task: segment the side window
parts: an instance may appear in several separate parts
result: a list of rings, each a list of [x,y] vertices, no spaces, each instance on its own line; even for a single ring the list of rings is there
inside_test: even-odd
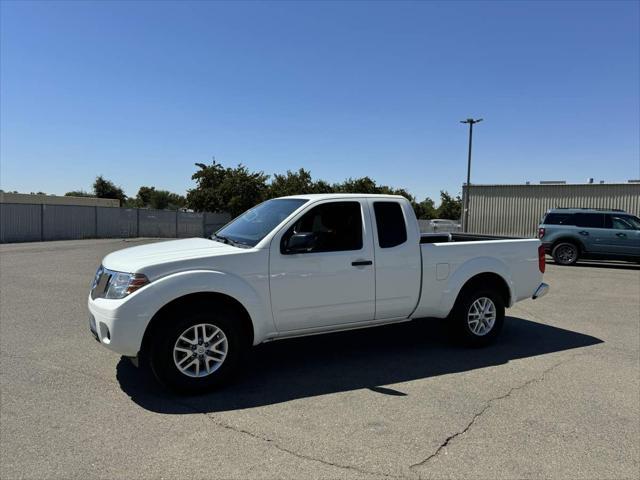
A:
[[[609,228],[623,230],[635,230],[635,228],[630,217],[623,215],[616,215],[610,214],[612,215],[607,215],[606,228]]]
[[[588,213],[578,213],[574,215],[576,220],[575,224],[579,227],[592,228],[604,228],[604,214]]]
[[[374,202],[374,209],[376,221],[379,246],[382,248],[388,248],[397,246],[407,241],[407,232],[401,205],[397,202]]]
[[[548,225],[575,225],[574,215],[569,213],[549,213],[545,218],[542,223]]]
[[[313,208],[299,219],[285,234],[282,239],[282,245],[284,245],[293,234],[308,233],[313,233],[315,238],[315,246],[306,253],[356,250],[360,250],[363,245],[363,233],[361,207],[359,202],[348,201],[350,202],[333,202],[320,205]],[[284,251],[283,246],[280,251]]]

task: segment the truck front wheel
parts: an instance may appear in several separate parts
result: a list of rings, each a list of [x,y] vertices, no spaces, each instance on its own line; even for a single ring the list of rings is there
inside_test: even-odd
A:
[[[149,360],[152,371],[161,384],[179,393],[193,394],[204,393],[224,384],[237,372],[242,355],[247,348],[242,340],[239,324],[232,311],[220,310],[213,313],[211,309],[201,310],[193,308],[181,312],[174,310],[168,313],[163,320],[162,327],[157,330],[151,340]]]
[[[502,297],[497,291],[486,289],[472,289],[467,291],[463,291],[457,301],[452,312],[451,319],[457,339],[467,346],[477,347],[489,344],[497,337],[503,327],[505,312],[504,301]]]

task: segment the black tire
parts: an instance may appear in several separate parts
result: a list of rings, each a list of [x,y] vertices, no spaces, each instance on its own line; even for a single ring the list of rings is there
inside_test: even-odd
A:
[[[567,241],[559,241],[553,248],[552,252],[552,256],[556,264],[568,266],[574,264],[578,261],[580,254],[580,248],[575,243]]]
[[[238,373],[249,344],[241,327],[242,323],[239,315],[231,309],[219,307],[211,308],[211,304],[196,304],[185,310],[170,310],[162,320],[162,324],[155,332],[149,343],[149,364],[154,375],[161,384],[177,393],[184,394],[197,394],[209,392],[227,383]],[[190,376],[180,371],[174,360],[174,348],[179,337],[192,327],[203,324],[210,325],[219,329],[226,338],[226,355],[220,365],[213,371],[205,376],[196,377]],[[189,360],[185,354],[185,365],[189,365]],[[204,360],[200,360],[199,365],[204,367]],[[207,364],[213,367],[216,364],[212,362]],[[209,334],[215,330],[207,328]],[[187,343],[179,344],[190,348]]]
[[[503,327],[505,314],[504,300],[501,294],[496,290],[484,287],[476,286],[462,291],[458,298],[450,316],[451,325],[457,342],[469,347],[481,347],[489,344],[493,342],[499,334]],[[481,334],[474,332],[469,321],[470,312],[475,302],[484,298],[488,299],[492,302],[495,310],[495,319],[489,330]]]

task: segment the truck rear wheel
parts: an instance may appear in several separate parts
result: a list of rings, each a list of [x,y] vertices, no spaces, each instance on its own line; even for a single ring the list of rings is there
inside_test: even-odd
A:
[[[149,356],[151,370],[160,383],[178,393],[190,394],[205,393],[228,382],[238,371],[241,359],[247,349],[239,327],[240,323],[231,310],[213,310],[209,308],[197,309],[195,307],[182,312],[174,310],[167,313],[162,325],[155,333],[151,340]]]
[[[503,327],[505,312],[504,301],[502,297],[497,291],[481,288],[477,288],[461,292],[452,312],[451,319],[456,339],[467,346],[476,347],[487,345],[497,337]]]

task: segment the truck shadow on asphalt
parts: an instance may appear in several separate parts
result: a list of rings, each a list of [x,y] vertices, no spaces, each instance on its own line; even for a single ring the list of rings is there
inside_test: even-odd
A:
[[[369,389],[376,394],[402,396],[407,395],[385,385],[473,370],[503,364],[513,360],[599,344],[603,341],[591,336],[515,317],[507,317],[504,329],[496,344],[480,349],[470,349],[454,346],[449,338],[443,321],[428,319],[381,327],[269,343],[254,348],[245,370],[233,384],[206,395],[191,397],[178,396],[160,388],[145,370],[136,368],[125,357],[117,364],[117,377],[122,389],[135,403],[148,410],[160,413],[183,414],[216,412],[243,409],[275,404],[291,400],[359,389]]]

